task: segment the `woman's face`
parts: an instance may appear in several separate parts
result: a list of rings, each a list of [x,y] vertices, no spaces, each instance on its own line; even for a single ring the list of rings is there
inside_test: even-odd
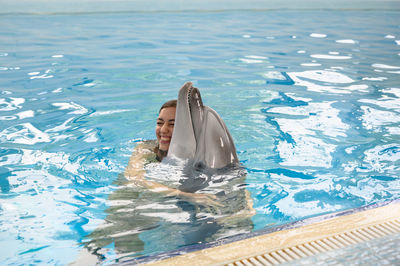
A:
[[[164,151],[168,151],[168,150],[173,132],[175,120],[176,107],[168,107],[162,109],[157,119],[156,134],[159,145],[159,149]]]

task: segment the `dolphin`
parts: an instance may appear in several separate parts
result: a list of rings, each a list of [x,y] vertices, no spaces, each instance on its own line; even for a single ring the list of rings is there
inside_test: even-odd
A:
[[[176,112],[174,129],[167,157],[175,157],[193,162],[196,168],[203,168],[220,169],[232,165],[237,166],[239,163],[234,143],[230,133],[224,122],[215,110],[203,104],[199,89],[195,88],[191,82],[186,82],[179,91]]]

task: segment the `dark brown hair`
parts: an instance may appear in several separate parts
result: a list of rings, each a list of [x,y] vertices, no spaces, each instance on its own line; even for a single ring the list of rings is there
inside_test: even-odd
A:
[[[174,100],[170,100],[164,103],[161,107],[159,111],[159,113],[160,113],[162,109],[171,107],[175,107],[176,109],[177,105],[177,101],[175,98]]]

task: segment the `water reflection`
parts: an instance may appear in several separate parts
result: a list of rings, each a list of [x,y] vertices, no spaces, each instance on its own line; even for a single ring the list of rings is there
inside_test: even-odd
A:
[[[350,56],[337,55],[327,54],[311,54],[310,57],[318,59],[322,59],[335,60],[343,60],[352,59],[352,57]]]
[[[344,39],[342,40],[336,40],[337,43],[346,44],[356,44],[359,42],[351,39]]]
[[[317,38],[325,38],[328,36],[326,34],[320,33],[312,33],[311,32],[310,37]]]
[[[50,142],[50,139],[49,135],[43,132],[35,127],[30,123],[24,123],[11,127],[7,128],[0,132],[0,140],[4,143],[8,142],[22,144],[33,145],[37,143],[44,142]]]
[[[346,86],[342,86],[345,84],[350,84],[356,81],[347,76],[339,72],[337,72],[338,68],[336,68],[335,71],[321,70],[317,70],[298,72],[291,72],[287,73],[297,86],[302,86],[306,87],[308,91],[322,92],[320,93],[326,92],[338,94],[349,94],[354,91],[363,92],[368,92],[368,85],[364,84],[354,84]]]
[[[22,105],[25,101],[25,99],[23,98],[17,98],[12,97],[8,98],[0,98],[0,111],[10,111],[23,108],[22,107]]]

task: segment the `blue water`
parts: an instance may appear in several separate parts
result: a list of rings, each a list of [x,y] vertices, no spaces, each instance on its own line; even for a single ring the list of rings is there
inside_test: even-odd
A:
[[[178,89],[186,81],[192,81],[201,91],[204,102],[223,117],[235,141],[240,160],[248,172],[246,179],[256,213],[251,219],[252,228],[238,226],[230,235],[290,222],[311,216],[399,198],[400,194],[400,13],[395,11],[293,11],[115,13],[48,15],[0,15],[0,264],[65,264],[75,260],[92,232],[104,223],[111,205],[108,197],[122,188],[117,179],[127,164],[130,154],[139,140],[154,139],[155,118],[160,105],[168,99],[176,98]],[[134,257],[167,251],[198,242],[179,238],[181,233],[197,227],[161,219],[156,226],[142,231],[139,235],[142,250],[125,250],[122,254]],[[122,255],[114,250],[114,242],[109,244],[103,258],[110,262]],[[164,236],[166,227],[177,234]],[[213,241],[219,237],[210,236],[203,241]]]

